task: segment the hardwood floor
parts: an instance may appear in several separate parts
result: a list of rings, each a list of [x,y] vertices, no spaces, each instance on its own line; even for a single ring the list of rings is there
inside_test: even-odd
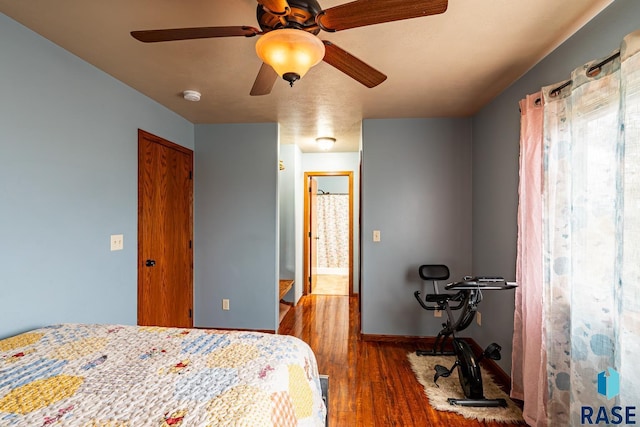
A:
[[[316,354],[320,373],[329,375],[329,427],[371,426],[426,426],[506,427],[512,424],[481,422],[466,419],[456,414],[436,411],[430,407],[422,387],[416,380],[406,356],[407,352],[416,351],[417,345],[405,343],[375,342],[359,340],[358,297],[309,295],[302,298],[297,305],[288,312],[280,326],[279,333],[296,336],[308,343]]]
[[[312,289],[312,294],[317,295],[330,295],[349,296],[349,275],[340,275],[318,274]]]

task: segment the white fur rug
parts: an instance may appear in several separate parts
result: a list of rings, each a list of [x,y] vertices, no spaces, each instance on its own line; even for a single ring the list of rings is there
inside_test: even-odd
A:
[[[447,398],[464,398],[458,376],[457,369],[448,377],[439,377],[438,382],[438,388],[434,383],[435,365],[439,364],[451,369],[455,360],[455,356],[418,356],[413,352],[408,354],[409,361],[418,380],[423,386],[430,403],[436,410],[454,412],[470,419],[476,419],[480,421],[492,421],[504,423],[524,423],[521,411],[495,383],[493,379],[485,370],[482,371],[483,387],[485,398],[504,398],[508,404],[507,408],[495,407],[486,408],[480,407],[469,407],[450,405]]]

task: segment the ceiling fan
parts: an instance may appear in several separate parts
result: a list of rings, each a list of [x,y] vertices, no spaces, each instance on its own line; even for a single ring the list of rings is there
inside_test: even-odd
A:
[[[359,0],[322,10],[317,0],[257,0],[257,20],[261,30],[248,26],[225,26],[132,31],[131,35],[136,39],[146,43],[209,38],[243,36],[247,37],[262,36],[256,44],[256,50],[263,62],[250,93],[254,96],[269,94],[279,75],[291,85],[302,77],[310,67],[322,60],[369,88],[377,86],[388,77],[328,40],[322,41],[316,36],[321,30],[332,32],[358,27],[445,13],[449,0]]]

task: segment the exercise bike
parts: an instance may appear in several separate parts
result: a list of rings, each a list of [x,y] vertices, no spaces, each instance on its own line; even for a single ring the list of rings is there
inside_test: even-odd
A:
[[[483,407],[507,407],[506,399],[488,399],[484,396],[481,372],[479,362],[485,358],[499,361],[501,357],[501,347],[496,343],[490,344],[477,358],[467,342],[456,337],[456,333],[466,329],[472,322],[475,317],[478,305],[482,300],[482,290],[504,290],[516,288],[516,283],[506,282],[502,277],[464,277],[462,281],[450,283],[445,286],[446,291],[457,291],[453,293],[440,293],[437,280],[448,280],[450,276],[449,268],[445,265],[439,264],[419,266],[419,274],[422,279],[433,281],[434,293],[425,295],[424,302],[420,295],[420,291],[415,291],[414,295],[423,308],[430,311],[441,310],[447,312],[447,322],[442,324],[443,328],[438,334],[431,350],[417,350],[416,355],[421,356],[430,356],[453,355],[457,357],[451,369],[441,365],[436,365],[434,379],[435,385],[439,377],[449,377],[456,367],[465,399],[449,398],[448,402],[452,405]],[[448,336],[452,336],[453,351],[444,351]],[[453,312],[461,309],[460,315],[455,319]]]

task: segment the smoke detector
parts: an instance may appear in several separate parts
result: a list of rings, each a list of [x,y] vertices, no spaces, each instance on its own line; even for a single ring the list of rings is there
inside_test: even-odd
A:
[[[183,96],[185,100],[195,102],[199,101],[201,98],[201,93],[198,92],[193,90],[186,90],[183,92]]]

